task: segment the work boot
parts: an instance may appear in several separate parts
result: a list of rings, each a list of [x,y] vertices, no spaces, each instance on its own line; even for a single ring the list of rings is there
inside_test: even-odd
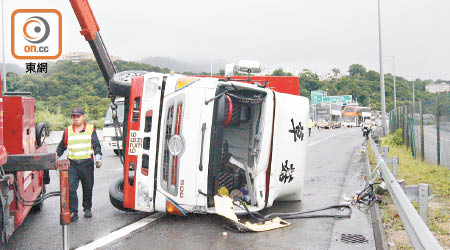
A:
[[[87,218],[91,218],[92,216],[92,214],[91,209],[86,209],[84,212],[84,217]]]
[[[76,212],[71,212],[71,222],[75,222],[78,218],[78,213]]]

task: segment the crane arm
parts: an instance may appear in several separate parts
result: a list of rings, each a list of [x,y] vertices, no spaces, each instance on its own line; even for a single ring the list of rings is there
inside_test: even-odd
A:
[[[88,42],[92,50],[101,71],[108,87],[109,87],[109,83],[116,71],[105,45],[99,32],[99,27],[91,8],[89,4],[88,0],[70,0],[70,2],[81,27],[81,31],[80,32],[85,38]]]

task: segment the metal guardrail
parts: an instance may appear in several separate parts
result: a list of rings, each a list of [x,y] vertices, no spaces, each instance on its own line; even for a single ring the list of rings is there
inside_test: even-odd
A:
[[[391,197],[405,229],[407,232],[412,245],[416,249],[443,249],[413,206],[409,199],[404,192],[397,180],[390,171],[379,151],[377,146],[372,138],[370,138],[370,144],[377,160],[377,166],[381,172],[382,177],[389,191]]]

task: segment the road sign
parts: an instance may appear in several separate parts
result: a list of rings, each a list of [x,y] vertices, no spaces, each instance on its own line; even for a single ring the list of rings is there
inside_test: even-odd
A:
[[[319,90],[320,91],[311,91],[311,102],[313,105],[317,103],[323,102],[323,91]]]
[[[339,104],[348,103],[352,101],[352,96],[350,95],[345,95],[341,96],[327,96],[323,97],[322,101],[325,102],[330,102],[334,104]]]

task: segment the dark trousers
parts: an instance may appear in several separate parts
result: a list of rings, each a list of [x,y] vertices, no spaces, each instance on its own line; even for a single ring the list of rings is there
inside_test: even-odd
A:
[[[309,137],[311,134],[311,128],[308,128],[309,132]]]
[[[69,202],[70,212],[78,212],[78,202],[77,191],[80,180],[81,181],[83,193],[83,206],[84,210],[91,209],[92,205],[92,193],[94,182],[94,168],[93,163],[90,159],[82,161],[78,161],[70,160],[69,175]]]

